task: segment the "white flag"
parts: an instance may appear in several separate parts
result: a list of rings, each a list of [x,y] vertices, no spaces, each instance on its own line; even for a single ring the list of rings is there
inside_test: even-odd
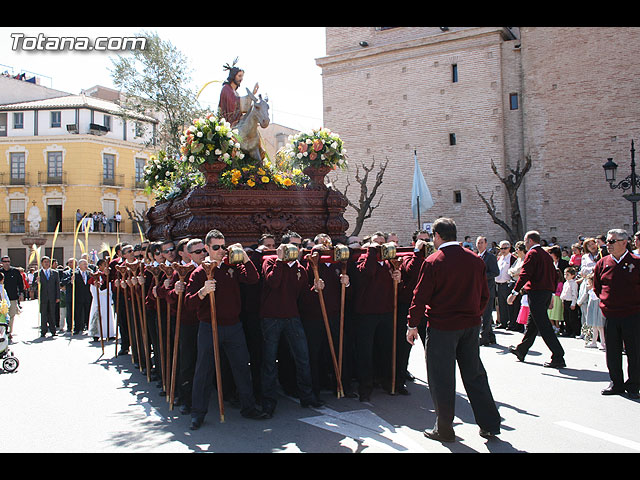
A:
[[[419,166],[416,152],[414,150],[414,173],[412,193],[412,201],[411,201],[413,216],[414,220],[418,215],[418,201],[421,214],[433,206],[434,204],[433,200],[426,182]]]

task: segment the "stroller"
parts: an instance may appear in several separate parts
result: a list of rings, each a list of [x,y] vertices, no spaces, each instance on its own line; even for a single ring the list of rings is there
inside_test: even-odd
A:
[[[0,303],[0,372],[12,373],[18,368],[19,362],[17,358],[13,355],[8,347],[8,343],[9,343],[7,334],[8,324],[7,313],[2,313],[6,307],[6,303],[3,299]]]

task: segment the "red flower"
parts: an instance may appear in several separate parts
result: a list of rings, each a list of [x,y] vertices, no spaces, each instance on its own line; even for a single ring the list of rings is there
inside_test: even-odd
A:
[[[317,152],[321,151],[324,146],[324,145],[320,139],[316,139],[313,143],[313,149]]]
[[[298,147],[299,153],[304,153],[307,151],[308,147],[306,143],[304,142],[300,143],[299,142]]]

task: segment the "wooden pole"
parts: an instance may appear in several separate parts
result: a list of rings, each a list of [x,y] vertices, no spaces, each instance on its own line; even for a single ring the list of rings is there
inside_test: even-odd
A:
[[[165,372],[166,368],[165,361],[163,340],[161,320],[161,310],[160,299],[156,294],[156,327],[158,331],[158,341],[161,370],[161,380],[164,392],[167,392],[167,386],[165,380]],[[156,266],[150,265],[145,268],[153,275],[155,287],[157,289],[159,285],[160,268]]]
[[[132,354],[135,346],[131,341],[132,335],[131,321],[130,316],[129,309],[127,305],[127,301],[126,294],[123,292],[124,297],[123,300],[125,303],[125,311],[126,315],[127,329],[129,336],[129,341]],[[125,282],[126,285],[126,278],[128,275],[128,270],[125,264],[121,265],[116,265],[116,269],[120,274],[120,283]],[[126,289],[126,287],[120,286],[120,289]],[[131,357],[133,363],[133,354]]]
[[[340,371],[338,365],[334,347],[332,337],[322,290],[318,289],[317,291],[326,332],[335,373],[336,374],[337,390],[337,398],[345,397],[342,386]],[[315,251],[307,257],[309,262],[312,267],[316,283],[320,278],[318,268],[319,253]]]
[[[338,364],[340,377],[342,380],[343,356],[344,330],[345,301],[346,293],[346,285],[341,284],[341,294],[340,313],[339,336],[339,343]],[[347,270],[347,263],[345,260],[342,264],[341,274],[346,276]]]
[[[171,344],[170,346],[171,334],[170,325],[171,313],[170,304],[168,300],[166,302],[166,341],[165,356],[166,354],[165,364],[167,368],[167,371],[162,373],[165,375],[165,385],[169,388],[171,373]],[[170,280],[173,274],[173,268],[165,264],[159,264],[159,268],[165,273],[166,277]],[[170,402],[170,390],[166,389],[166,401]]]
[[[211,321],[213,341],[214,359],[218,397],[219,409],[221,422],[224,423],[224,407],[222,387],[220,363],[219,346],[217,324],[215,300],[215,292],[210,292],[209,296],[211,316]],[[216,260],[211,262],[203,262],[202,265],[207,275],[208,280],[213,280],[215,269],[217,265]]]
[[[399,282],[394,279],[393,282],[394,297],[393,316],[393,331],[392,338],[393,336],[392,351],[392,367],[391,390],[391,394],[395,395],[396,367],[397,322],[398,287]],[[389,260],[393,267],[394,272],[398,270],[401,264],[401,260],[395,258]]]
[[[180,327],[180,323],[184,292],[182,290],[178,295],[176,322],[174,342],[174,347],[172,363],[172,372],[170,390],[170,410],[174,409],[173,408],[175,397],[175,386],[177,374],[177,364],[179,347]],[[180,282],[184,282],[185,279],[195,268],[193,264],[185,265],[181,265],[175,261],[172,266],[177,273]]]
[[[146,309],[144,304],[145,292],[145,286],[143,281],[140,285],[140,295],[137,295],[138,292],[136,291],[140,322],[141,322],[142,340],[145,356],[145,360],[148,382],[151,382],[151,376],[150,353],[149,343],[146,319]],[[134,273],[138,279],[138,274],[144,276],[144,264],[137,261]]]

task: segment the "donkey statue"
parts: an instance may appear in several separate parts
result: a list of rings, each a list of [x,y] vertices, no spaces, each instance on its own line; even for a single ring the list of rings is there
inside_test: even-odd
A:
[[[247,92],[249,97],[252,101],[252,105],[239,121],[236,126],[240,139],[240,148],[244,154],[260,164],[262,163],[262,156],[260,146],[260,137],[258,131],[258,124],[262,128],[266,128],[270,124],[268,98],[263,100],[260,93],[257,99],[247,87]]]

